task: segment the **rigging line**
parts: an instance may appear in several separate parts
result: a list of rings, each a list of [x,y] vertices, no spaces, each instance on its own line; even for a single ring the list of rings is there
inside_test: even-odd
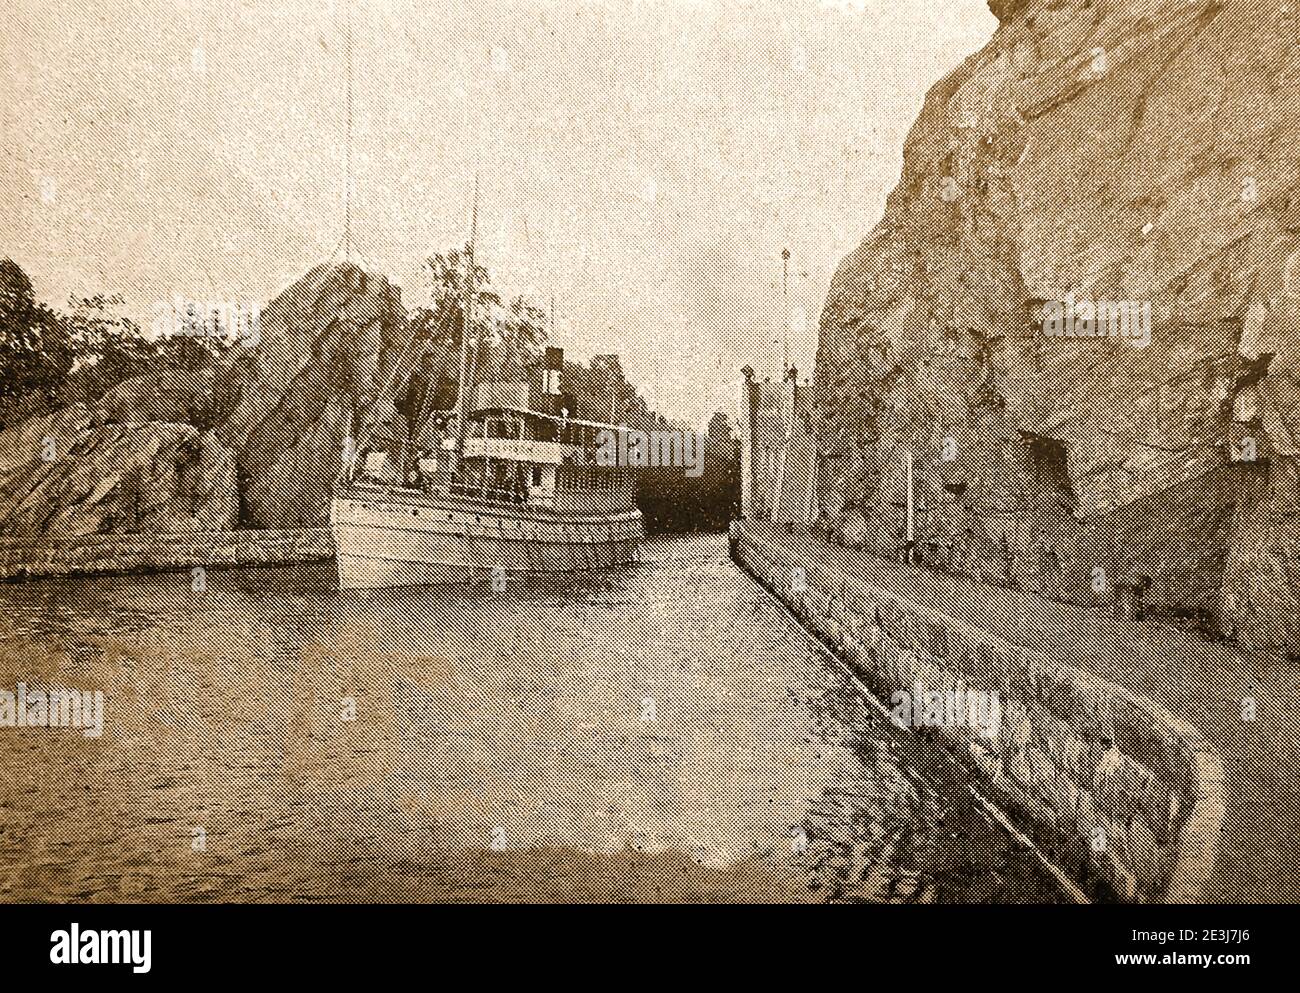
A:
[[[329,262],[332,264],[339,254],[341,249],[343,249],[345,241],[345,237],[341,237],[329,255]]]
[[[392,383],[396,384],[401,375],[414,372],[416,362],[427,350],[434,340],[434,335],[426,331],[412,336],[394,368]],[[414,441],[422,431],[427,419],[434,411],[432,404],[437,384],[427,384],[426,392],[410,426],[410,440]],[[431,284],[430,303],[431,308],[436,310],[436,291]]]
[[[472,327],[476,271],[476,248],[479,190],[479,177],[476,172],[470,236],[464,278],[464,298],[462,306],[461,353],[457,398],[458,430],[462,452],[465,439],[465,422],[469,407],[468,393],[471,381],[469,369],[470,356],[469,343]]]
[[[377,259],[358,238],[350,239],[352,248],[350,257],[362,268],[378,274],[382,271],[376,260]],[[344,261],[349,261],[346,257]]]
[[[410,425],[410,435],[412,444],[422,432],[427,420],[435,411],[433,403],[438,383],[426,383],[426,390]],[[417,349],[408,359],[405,350],[399,363],[399,367],[410,361],[412,362],[412,374],[416,368],[414,364],[417,354],[421,359],[435,339],[432,333],[414,335],[407,347]],[[435,303],[431,292],[431,306]],[[441,369],[438,377],[441,379]]]
[[[411,337],[401,351],[383,388],[376,393],[373,401],[365,407],[359,428],[356,448],[358,452],[362,451],[380,425],[374,416],[384,401],[395,388],[400,380],[412,374],[416,363],[432,339],[430,333],[417,331]],[[422,429],[424,421],[422,404],[420,419],[412,436]]]

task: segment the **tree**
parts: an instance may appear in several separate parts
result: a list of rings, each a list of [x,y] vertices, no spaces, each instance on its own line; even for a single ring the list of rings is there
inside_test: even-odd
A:
[[[526,378],[539,359],[547,340],[545,311],[519,296],[506,305],[492,286],[490,274],[484,265],[473,265],[474,294],[469,357],[471,373],[477,382],[485,378],[514,379]],[[426,348],[433,356],[433,362],[424,366],[423,374],[436,380],[432,407],[448,410],[455,403],[464,320],[466,285],[470,272],[470,254],[467,248],[431,255],[424,263],[430,290],[430,303],[414,313],[415,340],[426,340]]]
[[[161,342],[147,340],[137,323],[119,314],[125,300],[121,296],[100,293],[87,297],[69,298],[70,313],[60,320],[73,358],[63,398],[64,402],[94,399],[124,380],[159,365],[163,350]]]
[[[14,317],[30,312],[35,306],[33,290],[30,280],[20,266],[11,259],[6,258],[0,261],[0,317]]]
[[[430,305],[417,311],[416,318],[432,344],[441,346],[446,353],[458,356],[461,345],[464,322],[464,306],[471,257],[468,246],[463,250],[452,249],[445,254],[437,253],[426,259],[425,266],[429,281]],[[470,334],[472,339],[482,340],[490,331],[492,309],[501,305],[500,298],[492,288],[488,270],[475,262],[473,269],[474,303],[473,310],[474,322]]]
[[[498,370],[512,374],[524,373],[535,366],[543,353],[547,341],[546,312],[521,297],[517,297],[496,315],[495,328],[487,342]]]
[[[470,270],[470,253],[468,246],[463,250],[457,249],[431,255],[425,262],[430,298],[428,305],[417,309],[412,316],[414,342],[425,342],[424,348],[432,357],[432,362],[424,364],[424,374],[434,383],[430,409],[450,409],[456,402],[462,336],[464,332],[465,297]],[[477,344],[491,331],[490,313],[501,301],[491,286],[488,270],[475,262],[473,269],[474,301],[470,339]],[[471,351],[471,361],[477,354]]]
[[[32,285],[27,275],[16,262],[8,258],[0,260],[0,426],[37,414],[45,413],[57,407],[62,386],[73,359],[58,318],[51,310],[35,301]]]
[[[232,381],[237,373],[233,363],[223,361],[232,341],[228,329],[223,329],[219,313],[203,320],[189,312],[181,333],[148,338],[137,324],[121,314],[125,302],[120,295],[102,293],[69,299],[69,312],[61,313],[36,301],[29,278],[17,263],[7,258],[0,261],[0,427],[74,403],[95,400],[126,379],[147,372],[171,368],[194,374],[196,398],[204,392],[204,373],[214,369]],[[194,420],[210,425],[221,412],[209,410]],[[235,391],[237,383],[223,384]]]
[[[214,307],[209,314],[201,314],[196,303],[188,302],[180,312],[176,314],[170,328],[152,342],[155,355],[165,366],[191,372],[198,372],[213,368],[240,342],[239,328],[233,325],[238,323],[238,314],[232,322],[219,308]]]

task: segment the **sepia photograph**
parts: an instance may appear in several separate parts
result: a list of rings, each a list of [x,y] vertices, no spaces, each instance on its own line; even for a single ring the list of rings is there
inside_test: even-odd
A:
[[[492,0],[432,4],[403,0],[0,0],[0,900],[15,955],[48,977],[236,976],[190,932],[201,925],[274,951],[308,920],[323,945],[418,932],[429,904],[854,904],[883,944],[917,933],[1011,953],[1057,968],[1244,976],[1285,947],[1270,910],[1300,899],[1300,4],[1285,0]],[[1089,941],[1062,956],[1064,922]]]

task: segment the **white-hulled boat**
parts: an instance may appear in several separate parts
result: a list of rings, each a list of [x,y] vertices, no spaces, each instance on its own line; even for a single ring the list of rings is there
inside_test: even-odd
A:
[[[422,455],[399,483],[388,452],[369,452],[359,460],[355,472],[336,486],[331,512],[340,588],[349,589],[462,582],[514,573],[595,570],[635,562],[644,534],[642,518],[635,505],[633,479],[627,468],[600,466],[594,456],[599,433],[620,428],[514,408],[487,408],[468,414],[462,451],[450,445]],[[457,442],[453,431],[445,441]]]
[[[342,589],[421,585],[529,572],[564,572],[615,567],[635,562],[645,531],[635,503],[634,478],[626,466],[604,464],[595,456],[606,433],[626,430],[615,425],[574,419],[561,393],[563,350],[547,347],[541,395],[535,398],[528,383],[483,383],[475,391],[480,400],[471,411],[470,332],[473,326],[477,185],[464,289],[457,409],[443,414],[416,411],[407,442],[368,450],[369,437],[348,441],[331,502],[330,520],[336,549],[338,581]],[[390,387],[411,370],[418,353],[410,348],[394,370]]]

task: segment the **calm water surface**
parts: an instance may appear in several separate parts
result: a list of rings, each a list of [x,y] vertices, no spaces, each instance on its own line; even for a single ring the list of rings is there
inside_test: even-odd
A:
[[[562,900],[994,901],[1055,899],[1030,856],[1017,850],[971,801],[964,781],[944,773],[931,746],[882,722],[764,594],[728,561],[722,536],[652,540],[643,565],[613,573],[510,582],[504,593],[481,588],[338,592],[328,565],[209,572],[205,592],[193,592],[189,573],[0,585],[0,687],[46,684],[105,691],[107,726],[98,740],[70,730],[0,728],[0,899],[113,901]]]

